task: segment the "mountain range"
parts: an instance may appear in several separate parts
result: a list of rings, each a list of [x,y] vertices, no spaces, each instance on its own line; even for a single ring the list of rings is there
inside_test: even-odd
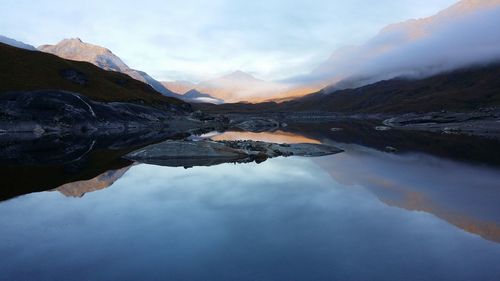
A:
[[[500,24],[500,0],[463,0],[431,17],[411,20],[387,26],[371,39],[359,46],[344,47],[334,52],[330,58],[307,75],[276,82],[261,80],[246,72],[238,71],[219,77],[197,83],[185,81],[173,82],[159,82],[144,72],[132,69],[108,49],[103,47],[86,43],[79,39],[65,39],[55,45],[43,45],[37,48],[43,52],[54,54],[64,59],[89,62],[105,70],[120,72],[149,85],[158,92],[166,96],[174,97],[195,103],[203,102],[208,103],[261,102],[276,101],[297,109],[348,110],[353,111],[357,109],[368,111],[376,108],[385,109],[388,102],[383,96],[394,98],[396,91],[398,97],[394,102],[409,98],[400,96],[411,90],[436,99],[440,94],[442,99],[453,92],[436,91],[439,94],[432,94],[420,88],[415,90],[418,84],[422,87],[424,82],[441,84],[448,74],[455,90],[460,92],[457,79],[458,73],[471,72],[475,74],[481,72],[496,73],[496,63],[500,61],[500,37],[495,35],[495,31]],[[0,37],[1,42],[29,50],[36,50],[33,46],[5,37]],[[369,106],[362,106],[361,98],[371,101]],[[462,100],[473,99],[467,92]],[[378,107],[373,104],[376,99],[382,103]],[[496,85],[491,79],[486,83],[493,83],[492,89],[496,89]],[[347,101],[351,99],[359,102]]]
[[[12,91],[25,91],[50,90],[54,89],[78,93],[96,101],[117,102],[133,102],[152,106],[175,105],[185,105],[181,100],[163,95],[156,91],[149,85],[120,72],[107,71],[90,63],[64,59],[55,55],[43,52],[23,49],[0,43],[0,94]]]
[[[403,77],[408,78],[424,78],[459,69],[481,65],[500,59],[500,37],[494,32],[500,24],[500,0],[463,0],[430,17],[410,20],[386,26],[375,36],[359,46],[348,46],[338,49],[326,60],[308,74],[276,82],[269,82],[257,79],[246,73],[238,72],[189,86],[230,103],[239,102],[289,101],[319,91],[330,93],[339,90],[357,88],[385,80]],[[179,87],[174,83],[168,87]]]
[[[267,100],[272,97],[277,95],[282,92],[285,92],[290,88],[282,83],[271,82],[259,79],[248,73],[238,70],[223,76],[200,82],[196,84],[182,81],[178,82],[164,82],[164,85],[172,91],[177,90],[194,89],[198,91],[209,95],[214,98],[228,102],[237,102],[241,101],[252,102],[259,102]]]
[[[397,113],[449,111],[469,111],[500,105],[500,62],[484,65],[464,68],[438,74],[428,77],[415,79],[405,78],[396,78],[381,81],[357,88],[338,90],[331,92],[325,90],[280,103],[272,102],[252,104],[243,103],[227,104],[217,106],[203,105],[198,106],[201,110],[220,112],[267,112],[271,111],[284,112],[332,112],[353,114],[360,113]]]
[[[184,95],[187,91],[195,89],[194,83],[179,83],[179,86],[172,85],[175,83],[160,82],[151,77],[145,72],[133,69],[129,67],[117,56],[108,49],[103,47],[87,43],[78,38],[71,39],[65,39],[55,45],[43,45],[38,47],[38,50],[56,55],[63,58],[72,60],[89,62],[105,70],[120,72],[126,74],[135,79],[150,85],[157,91],[166,96],[175,97],[190,102],[203,102],[219,104],[223,102],[222,100],[200,92],[192,92],[187,96]],[[172,90],[168,89],[172,86]],[[190,84],[194,87],[189,87]]]

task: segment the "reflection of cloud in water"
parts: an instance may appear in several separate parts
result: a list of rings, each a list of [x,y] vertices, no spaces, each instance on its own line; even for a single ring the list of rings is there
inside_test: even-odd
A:
[[[333,158],[319,158],[314,160],[329,173],[336,181],[345,185],[362,186],[374,193],[385,204],[410,210],[428,212],[466,231],[477,234],[492,241],[500,242],[500,190],[498,183],[500,176],[500,171],[484,167],[468,165],[421,154],[403,155],[395,155],[357,146],[350,146],[345,153],[337,155]]]
[[[252,132],[242,132],[230,131],[226,132],[216,135],[211,135],[210,138],[217,141],[226,140],[248,140],[269,142],[278,143],[307,143],[320,144],[320,141],[315,139],[310,138],[300,135],[292,133],[282,131],[278,130],[273,132],[260,132],[256,133]]]
[[[174,280],[451,280],[487,280],[492,276],[499,276],[500,270],[495,266],[500,256],[500,245],[463,232],[445,222],[423,212],[408,212],[398,208],[388,208],[363,188],[343,188],[309,158],[292,157],[272,159],[261,164],[229,165],[188,169],[143,165],[135,165],[111,188],[88,194],[84,200],[72,200],[50,192],[35,193],[0,203],[0,229],[5,243],[0,243],[0,250],[9,261],[0,273],[0,280],[28,280],[33,273],[25,268],[35,269],[39,280],[109,280],[155,280],[168,275]],[[348,163],[339,154],[325,158],[325,162]]]

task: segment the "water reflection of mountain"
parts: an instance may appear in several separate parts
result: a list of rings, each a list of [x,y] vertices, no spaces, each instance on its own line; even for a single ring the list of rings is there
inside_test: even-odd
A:
[[[57,191],[64,195],[68,197],[83,197],[85,194],[106,188],[110,186],[119,179],[129,170],[131,166],[130,166],[116,170],[111,170],[104,173],[96,177],[89,180],[78,181],[65,184],[53,190],[53,191]]]
[[[30,193],[50,190],[71,183],[83,181],[90,181],[103,175],[108,171],[119,170],[130,166],[134,163],[121,157],[132,151],[145,146],[171,137],[168,133],[156,132],[138,132],[130,135],[118,135],[102,136],[98,138],[86,138],[75,136],[52,136],[34,139],[30,138],[25,139],[19,138],[13,141],[0,135],[0,174],[3,182],[0,191],[0,202],[14,197]]]
[[[337,155],[333,158],[320,158],[314,160],[338,182],[344,185],[353,186],[361,186],[374,193],[381,202],[390,206],[406,209],[412,211],[420,211],[428,213],[440,218],[470,233],[476,234],[491,241],[500,242],[500,191],[498,184],[500,170],[445,160],[422,154],[394,155],[354,145],[349,147],[345,153]]]
[[[340,123],[335,124],[308,124],[307,126],[293,125],[286,129],[291,132],[283,132],[259,134],[251,134],[239,132],[226,133],[214,137],[220,139],[242,139],[263,140],[291,136],[290,140],[307,140],[338,143],[343,143],[346,152],[331,157],[313,159],[339,183],[349,186],[361,186],[374,193],[380,201],[389,206],[401,208],[412,211],[422,211],[442,219],[470,233],[476,234],[491,241],[500,242],[500,190],[498,186],[499,168],[489,168],[476,162],[496,165],[499,159],[495,155],[498,142],[486,139],[480,139],[463,136],[452,136],[398,131],[382,132],[374,130],[375,124]],[[398,147],[401,153],[393,154],[382,152],[388,144]],[[461,162],[439,158],[426,153],[431,153],[437,156],[461,160]],[[331,131],[331,127],[342,127],[342,131]],[[469,160],[475,164],[468,164]]]

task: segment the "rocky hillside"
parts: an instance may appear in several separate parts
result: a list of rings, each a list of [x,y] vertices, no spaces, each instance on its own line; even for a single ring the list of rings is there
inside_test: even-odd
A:
[[[76,134],[85,134],[101,130],[109,133],[113,131],[125,132],[130,128],[161,127],[169,126],[174,118],[179,115],[173,107],[167,111],[133,103],[113,102],[95,102],[84,96],[71,92],[51,90],[44,91],[20,92],[10,92],[0,95],[0,132],[18,133],[25,132],[32,132],[39,135],[49,132],[64,132]]]

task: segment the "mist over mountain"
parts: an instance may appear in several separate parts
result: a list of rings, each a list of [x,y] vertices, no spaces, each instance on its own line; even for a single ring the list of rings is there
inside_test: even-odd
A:
[[[183,94],[195,88],[197,84],[189,81],[171,81],[167,82],[165,81],[161,81],[162,85],[171,91],[179,94]]]
[[[281,93],[290,89],[286,84],[275,82],[271,82],[259,79],[248,73],[238,70],[226,75],[201,82],[197,84],[186,82],[163,82],[164,85],[171,90],[177,89],[181,91],[188,88],[190,89],[194,89],[202,93],[210,95],[213,98],[227,102],[233,102],[246,101],[257,102],[264,101],[277,96]]]
[[[78,38],[72,38],[70,39],[65,39],[55,45],[43,45],[38,47],[39,50],[45,52],[53,54],[66,59],[89,62],[105,70],[121,72],[126,74],[135,79],[150,85],[157,91],[166,96],[179,97],[177,94],[169,90],[145,72],[136,70],[129,67],[117,56],[110,51],[110,50],[103,47],[87,43]]]
[[[484,66],[464,68],[419,79],[396,78],[382,81],[352,89],[338,90],[330,94],[319,93],[306,96],[291,102],[287,106],[299,110],[319,110],[343,112],[428,112],[445,110],[452,111],[468,111],[490,106],[500,106],[500,100],[500,63]]]
[[[344,47],[334,52],[328,60],[309,74],[295,80],[305,84],[317,84],[330,85],[327,91],[364,86],[378,81],[401,77],[422,78],[458,68],[500,60],[500,37],[498,31],[500,24],[500,0],[464,0],[428,18],[413,20],[387,26],[378,34],[361,46]]]
[[[248,101],[255,101],[269,98],[271,96],[277,92],[286,89],[283,85],[258,79],[251,75],[242,71],[236,71],[227,75],[203,82],[197,85],[197,89],[214,97],[224,100],[225,102]]]
[[[238,71],[219,77],[197,83],[187,81],[159,82],[144,72],[132,69],[108,49],[87,43],[77,38],[63,40],[55,45],[42,45],[38,49],[67,59],[90,62],[106,70],[121,72],[150,85],[157,91],[167,96],[182,98],[182,94],[194,89],[213,101],[236,102],[246,102],[285,101],[325,89],[326,92],[360,87],[381,81],[399,77],[414,78],[423,78],[445,72],[470,66],[482,65],[500,60],[500,37],[497,30],[500,25],[500,0],[463,0],[430,17],[410,20],[386,26],[375,36],[362,45],[344,47],[335,51],[330,58],[307,75],[276,81],[265,81],[242,71]],[[32,46],[4,37],[0,39],[10,44],[33,50]]]
[[[419,79],[462,68],[485,65],[490,63],[500,61],[500,37],[497,30],[500,25],[500,0],[463,0],[432,16],[420,19],[414,19],[386,26],[375,36],[360,46],[346,46],[335,51],[329,59],[314,69],[309,74],[273,82],[259,83],[242,75],[231,75],[201,83],[196,88],[229,102],[248,101],[252,102],[273,101],[285,101],[324,89],[327,93],[344,89],[360,87],[381,81],[401,77]]]

